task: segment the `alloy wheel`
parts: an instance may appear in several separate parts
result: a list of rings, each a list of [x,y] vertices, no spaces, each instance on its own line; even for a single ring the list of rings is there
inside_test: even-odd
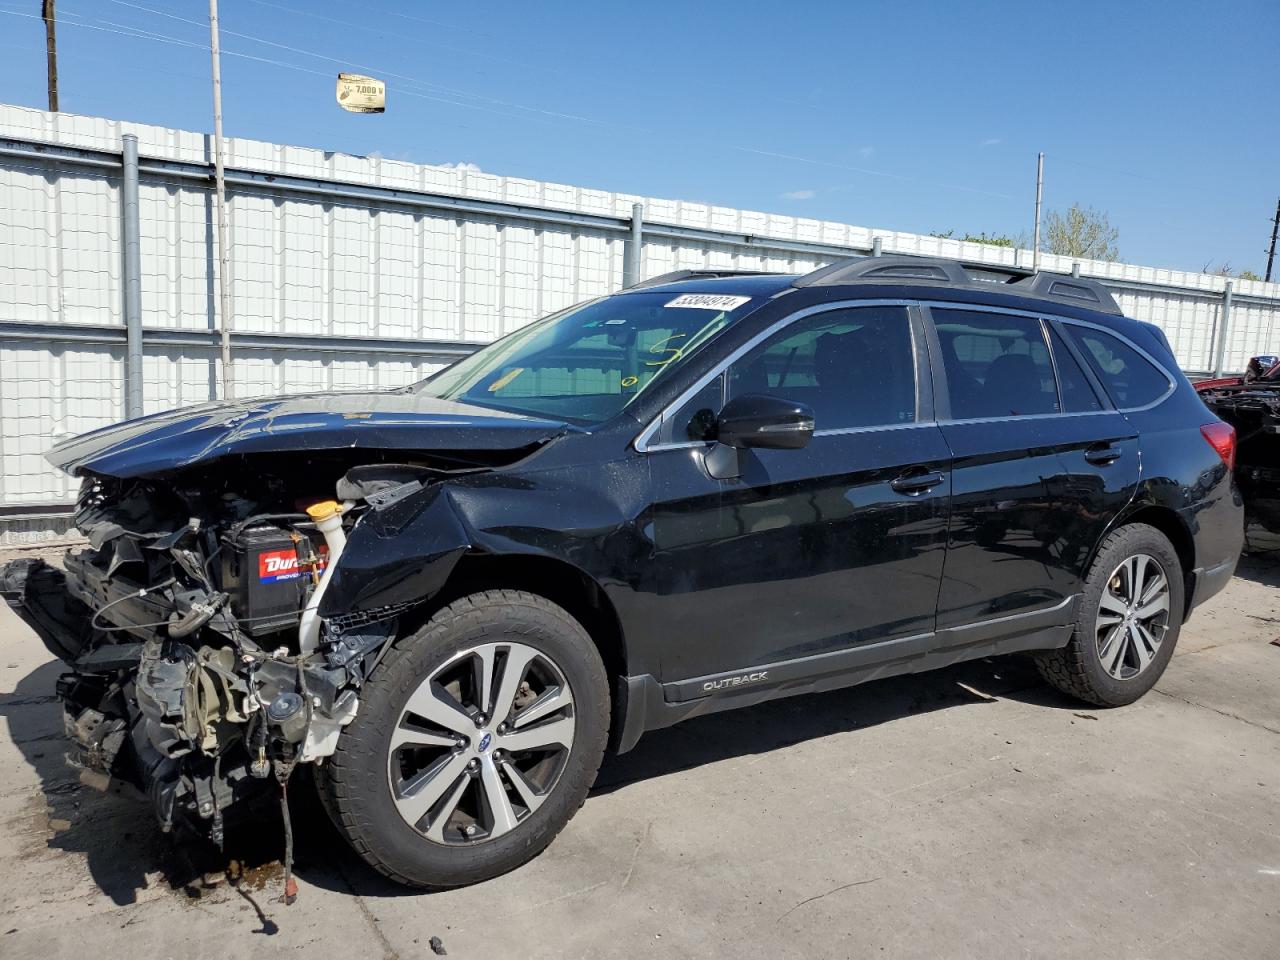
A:
[[[553,789],[572,750],[575,727],[573,694],[563,672],[545,653],[519,642],[481,644],[458,653],[432,672],[408,698],[388,745],[389,783],[396,809],[408,824],[431,841],[451,845],[467,845],[494,839],[511,831],[537,811]]]
[[[1125,559],[1111,574],[1102,592],[1095,624],[1096,646],[1103,668],[1115,680],[1129,680],[1144,672],[1157,655],[1168,628],[1170,605],[1169,582],[1164,569],[1154,557],[1146,554],[1136,554]]]

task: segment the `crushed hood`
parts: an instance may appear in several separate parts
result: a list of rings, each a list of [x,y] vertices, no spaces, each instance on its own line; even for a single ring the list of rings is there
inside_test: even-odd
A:
[[[313,394],[209,403],[136,419],[84,434],[57,444],[46,456],[53,465],[74,475],[87,472],[122,478],[157,475],[227,456],[271,452],[348,449],[353,448],[417,451],[482,451],[513,450],[541,444],[570,429],[566,423],[494,410],[399,390]]]

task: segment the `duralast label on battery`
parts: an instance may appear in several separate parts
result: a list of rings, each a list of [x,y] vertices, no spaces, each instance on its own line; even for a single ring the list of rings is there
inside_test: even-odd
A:
[[[263,552],[258,555],[258,574],[260,582],[276,582],[296,579],[303,574],[297,552],[292,549],[283,549]],[[324,546],[318,552],[318,558],[315,569],[322,572],[326,564],[327,550]]]

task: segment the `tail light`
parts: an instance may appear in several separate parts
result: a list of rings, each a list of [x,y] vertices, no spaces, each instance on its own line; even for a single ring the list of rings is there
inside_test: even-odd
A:
[[[1206,441],[1213,447],[1229,470],[1234,470],[1236,447],[1236,431],[1232,425],[1220,421],[1216,421],[1200,427],[1201,432]]]

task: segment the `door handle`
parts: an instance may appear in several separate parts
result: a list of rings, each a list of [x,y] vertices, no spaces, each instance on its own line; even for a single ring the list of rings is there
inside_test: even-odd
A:
[[[1122,455],[1122,450],[1109,444],[1099,444],[1086,449],[1084,457],[1087,462],[1097,465],[1108,465],[1119,459]]]
[[[922,493],[942,483],[946,479],[942,473],[934,471],[935,472],[913,473],[903,474],[890,482],[891,488],[897,492],[910,495]]]

